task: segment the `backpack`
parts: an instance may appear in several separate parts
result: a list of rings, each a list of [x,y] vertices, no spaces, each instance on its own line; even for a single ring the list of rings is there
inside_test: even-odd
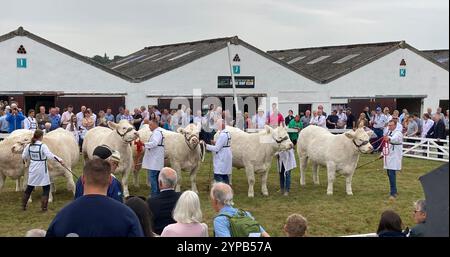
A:
[[[260,234],[261,232],[259,223],[248,215],[247,214],[246,212],[242,210],[238,210],[236,214],[233,216],[224,213],[217,216],[216,217],[220,216],[224,216],[228,218],[230,225],[230,233],[232,237],[249,237],[251,233],[256,233]]]

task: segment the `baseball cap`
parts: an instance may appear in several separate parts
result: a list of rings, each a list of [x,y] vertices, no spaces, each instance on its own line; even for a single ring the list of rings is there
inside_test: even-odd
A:
[[[94,150],[93,155],[105,160],[109,158],[113,153],[113,152],[109,147],[105,145],[100,145],[102,146],[97,146]]]
[[[112,161],[119,162],[120,162],[121,158],[120,153],[117,151],[113,150],[111,157],[110,157]]]

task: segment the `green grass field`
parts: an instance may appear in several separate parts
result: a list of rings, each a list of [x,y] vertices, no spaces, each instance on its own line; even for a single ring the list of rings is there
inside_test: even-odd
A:
[[[399,196],[395,202],[388,201],[388,193],[389,189],[387,177],[382,168],[382,161],[378,161],[357,170],[353,178],[353,196],[346,196],[345,191],[345,178],[337,175],[333,196],[326,196],[326,168],[320,168],[320,185],[313,185],[312,180],[312,175],[309,164],[306,180],[307,184],[304,188],[299,185],[299,172],[298,167],[292,174],[291,192],[289,198],[279,194],[279,177],[276,170],[276,163],[273,162],[268,181],[269,197],[264,197],[260,192],[260,177],[257,178],[255,188],[255,198],[251,199],[247,197],[248,186],[244,170],[233,170],[233,187],[235,194],[234,202],[237,207],[250,211],[253,215],[265,228],[271,236],[284,236],[282,230],[286,217],[293,213],[300,213],[309,220],[309,236],[336,236],[375,232],[381,212],[386,209],[392,209],[398,212],[401,216],[405,225],[412,226],[412,202],[424,196],[418,177],[441,165],[443,163],[409,158],[404,158],[403,164],[404,168],[402,172],[398,174],[397,181]],[[45,213],[40,213],[40,202],[41,188],[33,193],[33,202],[25,212],[20,209],[20,203],[23,192],[14,192],[15,186],[14,181],[8,180],[3,190],[0,194],[0,236],[23,236],[27,230],[34,228],[46,229],[54,216],[63,206],[72,200],[72,194],[66,190],[64,178],[57,178],[56,183],[57,191],[54,195],[54,202],[49,204],[49,211]],[[208,155],[197,176],[197,185],[199,189],[204,219],[212,231],[212,220],[215,214],[210,206],[209,197],[210,161],[212,156]],[[130,188],[130,195],[148,196],[149,190],[145,183],[146,173],[141,171],[139,188],[134,187],[131,179]],[[183,191],[190,188],[188,173],[183,173]],[[365,163],[375,158],[375,155],[361,155],[360,164]],[[74,170],[77,174],[81,174],[81,162]]]

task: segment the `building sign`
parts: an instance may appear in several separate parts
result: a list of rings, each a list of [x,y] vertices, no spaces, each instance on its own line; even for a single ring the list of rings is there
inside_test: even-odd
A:
[[[238,65],[233,65],[233,74],[240,74],[240,66]]]
[[[235,76],[235,82],[236,88],[254,88],[255,86],[255,77],[253,76]],[[218,76],[218,88],[232,88],[232,83],[231,76]]]
[[[240,62],[241,61],[239,56],[237,53],[233,59],[233,62]]]
[[[27,59],[25,58],[17,58],[17,68],[27,68]]]

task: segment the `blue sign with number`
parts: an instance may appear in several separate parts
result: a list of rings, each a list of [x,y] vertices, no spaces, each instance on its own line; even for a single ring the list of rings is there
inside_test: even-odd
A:
[[[17,68],[26,68],[27,66],[27,59],[25,58],[17,58]]]
[[[399,73],[400,77],[406,77],[406,69],[402,68],[401,68]]]
[[[233,65],[233,74],[240,74],[240,66],[238,65]]]

